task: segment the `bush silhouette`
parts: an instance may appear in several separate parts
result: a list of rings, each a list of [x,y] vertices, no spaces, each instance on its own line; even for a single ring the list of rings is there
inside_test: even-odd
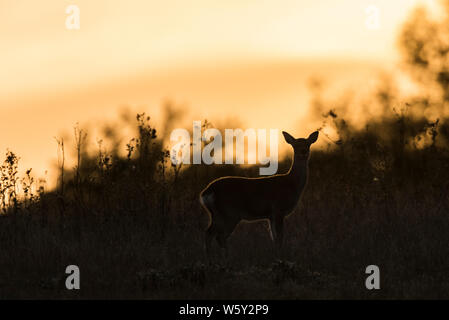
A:
[[[172,166],[163,142],[175,119],[173,111],[161,125],[162,136],[145,113],[136,116],[136,136],[121,148],[119,141],[113,141],[113,148],[107,153],[100,139],[97,153],[89,153],[84,146],[86,130],[75,129],[77,162],[74,169],[67,169],[61,161],[59,184],[55,190],[44,190],[41,183],[33,177],[31,169],[19,181],[17,171],[19,158],[11,151],[7,152],[1,170],[0,188],[3,212],[0,216],[0,298],[72,297],[67,291],[37,285],[64,272],[66,265],[77,264],[83,274],[83,289],[79,296],[85,298],[371,298],[448,298],[449,286],[445,271],[449,268],[449,197],[449,120],[444,111],[449,101],[447,75],[448,69],[447,24],[436,22],[421,14],[415,14],[405,26],[399,41],[407,68],[421,83],[423,94],[404,100],[387,87],[380,88],[367,99],[380,106],[381,114],[368,120],[364,126],[357,126],[346,117],[351,110],[333,107],[343,103],[317,100],[311,104],[315,119],[321,123],[327,146],[312,151],[309,181],[298,209],[286,222],[285,261],[274,262],[269,238],[263,223],[254,226],[240,225],[231,239],[230,257],[223,265],[206,264],[203,248],[203,238],[208,219],[198,204],[198,193],[213,179],[226,175],[257,176],[258,168],[254,166],[214,165]],[[365,266],[377,263],[385,280],[379,293],[368,292],[364,286]],[[291,162],[289,156],[279,162],[279,172],[285,172]],[[425,115],[429,107],[436,111],[431,118]],[[333,128],[334,138],[326,134],[326,128]],[[60,150],[64,152],[64,141],[58,139]],[[438,37],[429,37],[430,32],[437,32]],[[442,93],[435,98],[434,89]],[[108,135],[115,139],[114,131]]]

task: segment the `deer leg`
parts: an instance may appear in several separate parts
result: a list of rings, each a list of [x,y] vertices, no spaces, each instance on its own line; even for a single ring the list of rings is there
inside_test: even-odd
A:
[[[272,242],[271,251],[274,257],[277,258],[278,258],[278,248],[277,244],[279,235],[278,236],[277,228],[276,224],[275,217],[272,217],[268,222],[268,226]]]
[[[221,248],[224,249],[225,257],[228,257],[228,251],[227,240],[234,230],[237,224],[237,222],[233,221],[231,222],[225,223],[224,227],[223,228],[217,236],[217,241]]]
[[[206,231],[205,242],[206,253],[208,257],[209,258],[210,258],[211,252],[211,244],[213,240],[217,235],[217,232],[215,224],[214,225],[213,221]]]
[[[268,222],[268,230],[270,233],[270,237],[273,243],[275,242],[277,237],[276,230],[274,226],[274,222],[271,218]]]
[[[222,258],[227,258],[228,254],[227,239],[228,237],[224,231],[221,231],[217,236],[217,240],[218,244],[222,250],[221,249]],[[223,256],[223,252],[224,250],[224,254]]]
[[[275,219],[275,228],[277,236],[276,237],[276,242],[278,249],[281,249],[283,243],[284,221],[284,217],[282,216],[276,216]]]
[[[224,232],[223,231],[217,234],[217,241],[219,245],[221,248],[225,248],[226,246],[226,242],[227,238]]]

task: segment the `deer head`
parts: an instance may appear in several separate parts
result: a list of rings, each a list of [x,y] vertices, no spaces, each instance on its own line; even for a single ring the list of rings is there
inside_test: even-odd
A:
[[[308,138],[299,138],[297,139],[292,136],[288,133],[284,131],[282,133],[284,137],[286,142],[290,144],[293,148],[294,152],[294,159],[297,160],[307,160],[309,156],[310,152],[310,145],[317,141],[319,133],[320,132],[316,131],[311,134],[310,134]]]

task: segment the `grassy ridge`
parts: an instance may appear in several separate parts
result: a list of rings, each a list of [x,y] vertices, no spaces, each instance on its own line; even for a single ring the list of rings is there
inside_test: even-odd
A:
[[[449,284],[444,273],[449,266],[448,166],[449,162],[447,121],[441,121],[431,131],[426,121],[409,118],[373,121],[360,131],[342,123],[335,113],[334,118],[341,140],[327,150],[314,150],[311,155],[309,181],[298,209],[287,219],[285,244],[282,260],[277,260],[264,223],[240,224],[229,241],[230,257],[224,261],[217,258],[209,265],[203,253],[203,235],[209,219],[199,206],[198,192],[213,179],[225,175],[257,176],[258,169],[254,167],[245,168],[229,165],[196,165],[180,169],[171,166],[156,133],[147,120],[138,121],[134,148],[126,157],[103,155],[93,157],[83,154],[77,168],[65,173],[64,187],[52,192],[29,193],[25,200],[12,200],[15,196],[7,179],[16,179],[16,184],[33,181],[11,177],[18,162],[9,154],[4,163],[2,191],[10,201],[0,219],[0,298],[326,298],[448,298]],[[81,269],[81,290],[77,292],[65,290],[65,266],[76,263]],[[372,263],[381,268],[381,290],[373,293],[365,289],[365,267]],[[418,148],[409,141],[419,132],[426,132],[430,142],[424,148]],[[290,164],[290,158],[280,162],[279,172],[285,172]]]

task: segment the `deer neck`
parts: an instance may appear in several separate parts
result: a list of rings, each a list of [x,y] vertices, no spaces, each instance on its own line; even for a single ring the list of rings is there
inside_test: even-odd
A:
[[[308,157],[304,159],[298,158],[294,156],[293,161],[293,162],[289,171],[288,170],[288,175],[300,188],[304,187],[307,181],[308,171]]]

